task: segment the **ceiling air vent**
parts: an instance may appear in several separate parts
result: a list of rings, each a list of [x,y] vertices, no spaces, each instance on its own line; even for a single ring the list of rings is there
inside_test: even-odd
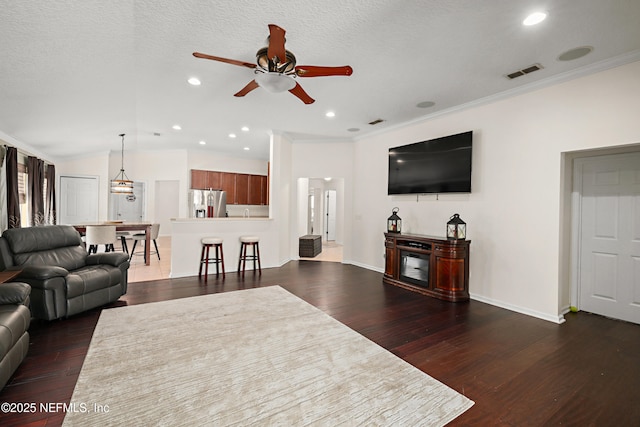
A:
[[[511,73],[506,75],[507,78],[512,79],[537,71],[543,68],[542,64],[537,63],[530,66],[520,70]]]
[[[370,125],[375,125],[380,123],[384,121],[383,119],[378,119],[374,120],[368,123]]]

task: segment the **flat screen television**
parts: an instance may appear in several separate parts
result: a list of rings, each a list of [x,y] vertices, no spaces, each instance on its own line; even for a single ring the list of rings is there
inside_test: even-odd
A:
[[[388,195],[409,194],[444,193],[471,193],[471,185],[472,153],[472,131],[443,137],[392,148],[389,148]]]

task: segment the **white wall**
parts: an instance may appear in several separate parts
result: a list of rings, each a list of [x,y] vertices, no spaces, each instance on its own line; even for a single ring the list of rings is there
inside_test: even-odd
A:
[[[640,62],[638,62],[504,100],[458,112],[357,141],[355,145],[353,238],[359,249],[352,254],[353,262],[383,271],[383,233],[386,219],[394,206],[399,206],[405,232],[444,236],[446,222],[453,213],[459,213],[467,223],[468,236],[471,241],[470,290],[473,298],[553,321],[562,321],[562,307],[566,304],[559,297],[569,284],[560,279],[560,251],[561,222],[560,202],[563,188],[562,153],[566,151],[640,143]],[[474,130],[472,193],[467,195],[387,196],[387,151],[390,147],[461,132]]]

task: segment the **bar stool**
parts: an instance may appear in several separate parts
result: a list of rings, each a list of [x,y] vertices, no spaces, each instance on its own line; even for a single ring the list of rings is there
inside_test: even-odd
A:
[[[256,267],[256,262],[257,260],[259,274],[261,274],[260,254],[259,247],[259,236],[241,236],[240,239],[241,246],[240,247],[240,253],[238,265],[238,273],[242,272],[243,277],[247,260],[253,260],[253,269],[255,273]],[[253,255],[247,255],[247,247],[250,246],[253,248]],[[241,264],[242,266],[242,270],[240,270]]]
[[[225,273],[223,249],[222,247],[223,239],[218,237],[206,237],[201,239],[202,248],[199,272],[199,278],[202,274],[202,265],[205,264],[205,280],[207,282],[209,261],[215,263],[216,267],[216,277],[219,277],[219,263],[222,267],[222,276],[225,277]],[[215,257],[211,258],[208,253],[213,246],[215,249]]]

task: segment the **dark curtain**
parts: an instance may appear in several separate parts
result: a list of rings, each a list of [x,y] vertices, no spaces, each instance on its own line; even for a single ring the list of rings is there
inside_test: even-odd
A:
[[[28,184],[28,201],[30,208],[30,213],[29,224],[32,226],[36,226],[45,224],[44,199],[44,161],[30,155],[27,160]]]
[[[18,186],[18,152],[16,148],[7,146],[6,165],[7,204],[8,226],[10,228],[21,228],[21,223],[20,204]]]
[[[46,197],[45,203],[46,213],[46,223],[52,225],[56,224],[57,222],[56,202],[55,197],[55,165],[48,165],[46,171],[47,192]]]

